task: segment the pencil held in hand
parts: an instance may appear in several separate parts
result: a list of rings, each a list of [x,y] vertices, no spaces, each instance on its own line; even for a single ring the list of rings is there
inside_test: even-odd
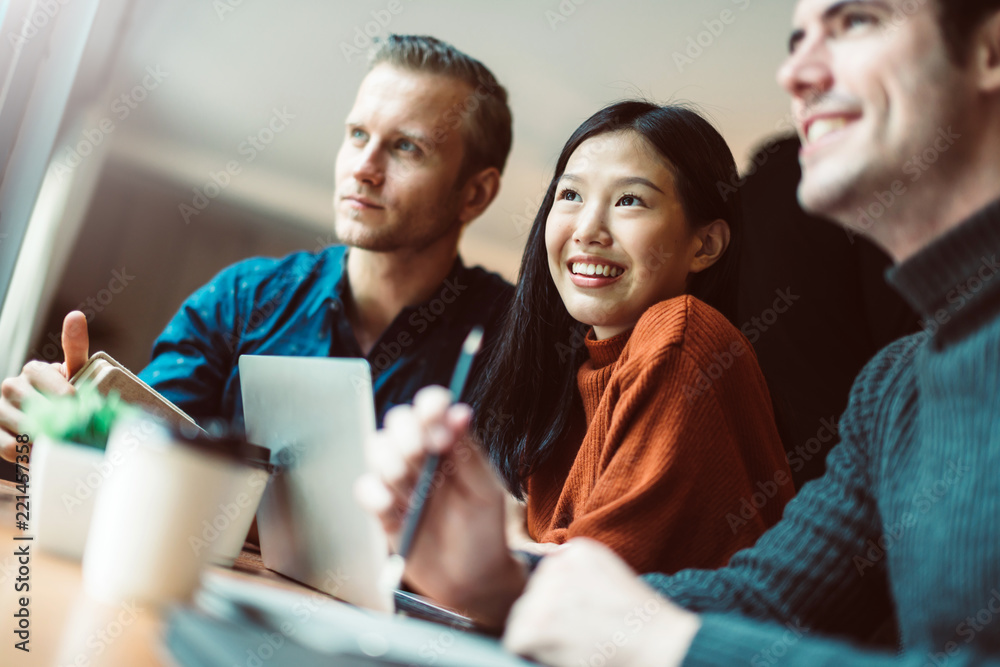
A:
[[[411,550],[413,541],[423,513],[423,508],[431,489],[431,484],[438,467],[440,457],[436,454],[429,454],[425,462],[411,498],[410,508],[403,522],[402,535],[398,552],[390,557],[383,571],[383,588],[389,590],[399,589],[405,567],[405,560]],[[451,400],[456,403],[463,393],[475,357],[481,346],[483,335],[483,328],[478,326],[471,330],[464,343],[450,383]]]

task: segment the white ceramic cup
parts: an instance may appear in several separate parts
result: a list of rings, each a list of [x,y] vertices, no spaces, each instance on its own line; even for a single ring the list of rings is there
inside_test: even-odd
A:
[[[62,442],[40,435],[33,443],[30,460],[29,500],[32,532],[40,549],[68,558],[79,560],[83,554],[97,493],[106,476],[103,450],[78,444]]]
[[[94,599],[112,603],[135,599],[153,603],[182,602],[188,600],[198,584],[201,571],[211,557],[212,549],[193,550],[191,543],[199,534],[205,521],[211,522],[218,510],[232,495],[235,470],[245,468],[235,460],[201,450],[173,437],[164,427],[146,418],[125,418],[115,425],[109,439],[107,459],[116,463],[99,490],[83,560],[84,587]]]
[[[259,466],[237,465],[232,468],[231,478],[228,484],[231,490],[228,496],[217,508],[211,520],[203,522],[201,533],[191,541],[191,548],[197,551],[204,548],[210,548],[212,562],[227,567],[231,567],[240,554],[270,476],[269,471]]]

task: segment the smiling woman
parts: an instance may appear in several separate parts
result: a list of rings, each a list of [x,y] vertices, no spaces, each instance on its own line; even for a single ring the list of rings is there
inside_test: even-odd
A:
[[[589,137],[574,151],[558,181],[556,194],[544,230],[551,277],[565,306],[574,319],[593,326],[596,339],[604,339],[632,328],[649,305],[685,293],[688,280],[717,262],[724,255],[731,240],[730,224],[721,218],[695,226],[689,223],[680,199],[671,166],[641,134],[633,130],[622,130]],[[666,259],[653,265],[647,260],[652,248]]]
[[[474,430],[510,491],[527,499],[527,529],[534,541],[559,544],[579,535],[605,542],[639,572],[722,567],[736,550],[750,545],[778,519],[793,490],[763,378],[750,345],[733,324],[742,212],[738,193],[725,196],[716,185],[729,182],[737,169],[725,140],[700,115],[686,108],[633,101],[608,106],[587,120],[566,143],[528,239],[516,295],[475,404]],[[766,486],[764,502],[755,500]]]

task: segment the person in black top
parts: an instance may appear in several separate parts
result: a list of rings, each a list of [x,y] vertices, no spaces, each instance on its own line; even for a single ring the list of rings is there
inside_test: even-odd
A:
[[[917,314],[885,283],[884,272],[891,265],[888,256],[865,237],[807,213],[799,205],[795,191],[802,175],[798,159],[800,140],[794,137],[768,139],[756,153],[742,183],[734,183],[743,198],[746,226],[740,272],[737,309],[739,326],[754,348],[769,387],[779,429],[796,488],[823,474],[826,455],[838,441],[838,419],[846,407],[849,391],[855,377],[876,352],[894,340],[919,330]]]

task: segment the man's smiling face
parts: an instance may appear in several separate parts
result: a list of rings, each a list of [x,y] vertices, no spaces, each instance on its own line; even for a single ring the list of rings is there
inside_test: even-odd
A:
[[[800,157],[803,173],[798,196],[805,209],[832,217],[847,225],[856,224],[856,211],[898,180],[910,184],[903,165],[932,146],[940,130],[961,132],[960,123],[975,98],[975,87],[968,74],[951,62],[938,22],[937,0],[800,0],[795,13],[789,55],[778,74],[779,83],[792,95],[792,107],[803,146]],[[947,160],[941,159],[930,170],[945,170]],[[947,157],[958,158],[957,149]]]

